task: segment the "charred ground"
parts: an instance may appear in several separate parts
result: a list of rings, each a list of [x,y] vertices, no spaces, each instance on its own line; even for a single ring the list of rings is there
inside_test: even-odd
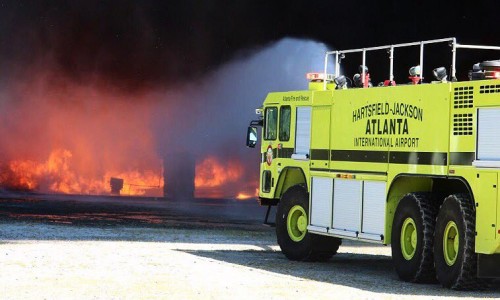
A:
[[[75,226],[108,227],[127,226],[156,228],[213,229],[238,229],[263,231],[265,227],[261,225],[266,208],[259,207],[256,201],[243,201],[216,199],[198,199],[190,201],[184,201],[171,199],[144,197],[129,197],[66,195],[52,195],[17,193],[1,193],[0,198],[0,223],[10,223],[18,221]]]

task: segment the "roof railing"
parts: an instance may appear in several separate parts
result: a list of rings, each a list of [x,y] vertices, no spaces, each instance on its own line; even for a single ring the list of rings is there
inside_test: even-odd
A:
[[[424,46],[428,44],[444,43],[448,43],[452,49],[451,74],[451,79],[456,79],[456,53],[458,48],[467,49],[496,50],[500,50],[500,47],[496,46],[472,45],[464,45],[456,43],[456,38],[452,37],[449,38],[437,39],[417,42],[397,44],[373,47],[343,50],[330,51],[326,52],[325,56],[324,73],[326,78],[329,55],[335,55],[335,77],[340,76],[340,62],[345,56],[345,54],[362,52],[362,75],[361,73],[362,86],[365,86],[365,82],[366,78],[365,74],[366,58],[366,53],[370,51],[382,50],[386,49],[389,55],[389,59],[390,63],[389,68],[389,79],[392,83],[394,79],[393,67],[394,69],[394,52],[396,48],[419,46],[420,48],[420,74],[423,74],[424,56]],[[325,79],[324,84],[324,90],[326,90],[327,83]]]

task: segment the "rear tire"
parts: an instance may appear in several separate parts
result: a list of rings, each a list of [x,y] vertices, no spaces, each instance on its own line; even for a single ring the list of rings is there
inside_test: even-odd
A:
[[[309,207],[309,195],[304,185],[297,185],[288,189],[283,195],[278,205],[276,217],[276,231],[278,243],[284,255],[290,260],[303,261],[325,261],[331,258],[337,251],[341,243],[342,239],[312,234],[307,231]]]
[[[475,212],[471,201],[468,195],[464,194],[455,194],[447,197],[444,201],[441,207],[437,218],[434,247],[436,272],[438,280],[444,287],[459,290],[467,290],[480,288],[481,284],[477,277],[477,255],[475,252]]]
[[[435,223],[437,212],[437,206],[430,193],[409,193],[400,201],[396,210],[392,230],[392,242],[391,247],[393,260],[397,274],[403,281],[423,283],[435,282],[436,278],[434,266],[433,248]]]

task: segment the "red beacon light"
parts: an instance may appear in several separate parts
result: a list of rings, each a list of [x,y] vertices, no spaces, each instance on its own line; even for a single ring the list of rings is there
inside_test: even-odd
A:
[[[316,72],[306,73],[306,77],[308,81],[324,81],[326,77],[326,81],[333,82],[334,78],[334,75],[332,74],[328,74]]]
[[[472,80],[496,79],[500,79],[500,60],[493,60],[491,61],[482,61],[484,62],[474,64],[472,70],[469,71],[469,79]]]
[[[484,79],[500,79],[500,60],[493,60],[491,61],[485,61],[481,63],[480,64],[480,68],[484,70]]]

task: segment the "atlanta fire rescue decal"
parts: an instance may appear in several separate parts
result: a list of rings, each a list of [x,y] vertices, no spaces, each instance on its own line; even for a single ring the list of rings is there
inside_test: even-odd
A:
[[[423,123],[424,113],[423,108],[410,104],[396,102],[391,104],[387,102],[379,102],[359,107],[352,111],[352,122],[356,123],[364,121],[365,126],[359,126],[356,128],[363,128],[364,136],[354,137],[354,147],[413,148],[417,148],[421,137],[416,136],[416,130],[412,130],[409,120],[415,120]]]

